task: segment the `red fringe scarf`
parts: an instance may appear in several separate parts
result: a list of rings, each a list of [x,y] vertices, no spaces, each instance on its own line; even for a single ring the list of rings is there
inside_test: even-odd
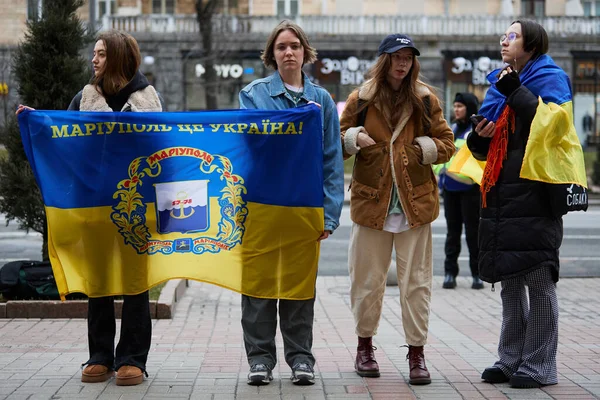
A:
[[[508,135],[514,131],[515,123],[515,113],[507,104],[496,123],[495,132],[490,144],[489,150],[480,188],[482,197],[482,208],[487,208],[487,203],[486,198],[489,191],[496,183],[502,168],[503,161],[507,158]]]

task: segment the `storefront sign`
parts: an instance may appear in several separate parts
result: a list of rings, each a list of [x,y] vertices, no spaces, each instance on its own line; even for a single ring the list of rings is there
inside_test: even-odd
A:
[[[353,56],[351,56],[344,60],[327,58],[320,60],[321,65],[318,71],[320,75],[332,75],[338,73],[339,75],[339,83],[343,85],[360,85],[364,80],[364,75],[368,70],[374,61],[372,60],[359,59]]]
[[[240,78],[243,74],[244,70],[242,66],[238,64],[218,64],[214,66],[218,76],[222,78],[231,78],[236,79]],[[202,64],[195,64],[195,71],[196,77],[200,78],[206,71]]]
[[[600,63],[596,60],[576,60],[576,68],[575,75],[576,79],[587,80],[585,79],[593,80],[597,77],[600,81]]]
[[[457,75],[465,73],[471,73],[471,80],[473,85],[490,85],[486,78],[488,74],[493,70],[504,67],[505,63],[501,60],[493,60],[488,57],[482,57],[472,60],[466,59],[463,57],[457,57],[452,60],[452,65],[451,72]]]

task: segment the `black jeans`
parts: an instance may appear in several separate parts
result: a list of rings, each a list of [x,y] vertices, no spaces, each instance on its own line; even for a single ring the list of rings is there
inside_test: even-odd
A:
[[[149,301],[149,291],[140,294],[131,296],[123,295],[123,303],[120,338],[115,353],[114,342],[116,331],[116,325],[114,309],[114,297],[110,296],[97,298],[89,298],[88,303],[88,337],[90,357],[86,364],[97,364],[106,366],[117,371],[123,365],[137,366],[144,372],[151,343],[151,321]]]
[[[249,365],[264,364],[272,370],[277,362],[275,339],[277,324],[277,306],[279,305],[280,328],[283,337],[285,360],[291,368],[298,362],[304,362],[313,367],[316,362],[312,352],[314,309],[315,299],[303,300],[283,300],[258,298],[242,295],[242,325],[246,352]]]
[[[443,199],[445,216],[447,227],[447,233],[445,245],[445,261],[444,266],[446,274],[451,274],[456,277],[459,272],[458,259],[461,249],[461,237],[463,223],[465,227],[466,240],[469,251],[469,262],[471,273],[473,277],[479,276],[478,263],[478,234],[480,202],[480,190],[478,185],[474,185],[469,191],[443,191]]]

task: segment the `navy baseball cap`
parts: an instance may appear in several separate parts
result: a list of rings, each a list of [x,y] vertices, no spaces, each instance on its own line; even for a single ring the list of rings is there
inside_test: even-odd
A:
[[[393,53],[401,49],[406,48],[411,48],[416,56],[420,56],[420,52],[414,45],[413,41],[409,36],[401,34],[393,34],[386,37],[381,43],[378,50],[377,57],[385,53]]]

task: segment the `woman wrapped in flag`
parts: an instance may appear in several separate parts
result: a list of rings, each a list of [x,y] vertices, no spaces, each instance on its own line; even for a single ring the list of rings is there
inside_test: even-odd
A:
[[[576,183],[586,186],[582,149],[573,126],[572,93],[568,76],[546,53],[548,49],[548,36],[543,27],[536,22],[525,20],[514,21],[500,39],[502,59],[507,65],[503,70],[493,72],[487,77],[491,84],[479,113],[485,118],[475,126],[475,134],[468,137],[467,144],[475,159],[486,162],[481,181],[482,204],[479,237],[479,269],[481,279],[490,283],[501,282],[501,295],[503,311],[498,350],[499,360],[483,372],[482,380],[492,383],[509,382],[514,388],[533,388],[557,383],[558,304],[555,289],[559,276],[559,254],[563,233],[562,218],[552,213],[547,192],[547,183]]]

